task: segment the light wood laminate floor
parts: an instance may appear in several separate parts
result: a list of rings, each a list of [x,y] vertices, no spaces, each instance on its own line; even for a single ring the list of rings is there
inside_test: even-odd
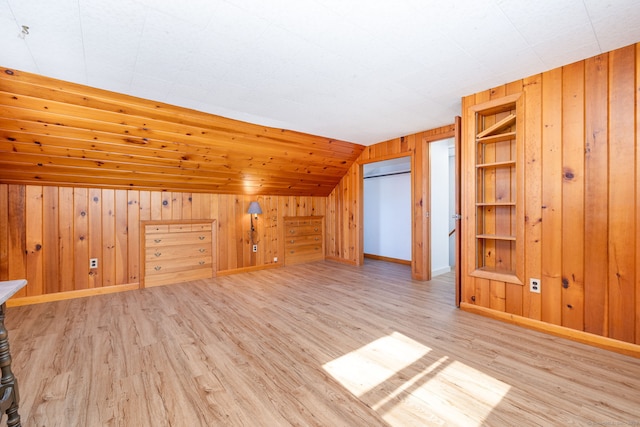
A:
[[[513,326],[458,310],[454,305],[453,277],[450,273],[425,283],[410,280],[410,267],[368,259],[362,268],[326,262],[272,269],[176,285],[8,309],[7,320],[15,372],[20,386],[22,419],[25,426],[366,426],[389,425],[533,426],[541,425],[610,426],[640,425],[640,360]]]

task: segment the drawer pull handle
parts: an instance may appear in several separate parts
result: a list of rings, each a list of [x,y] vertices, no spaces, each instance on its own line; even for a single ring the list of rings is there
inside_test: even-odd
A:
[[[290,230],[290,233],[293,234],[295,233],[295,230]]]
[[[295,252],[296,251],[292,250],[291,249],[290,254],[294,254]]]
[[[293,240],[290,240],[290,243],[293,243],[291,244],[295,243],[295,240],[291,239]]]
[[[157,252],[153,254],[157,257],[161,256],[161,253],[159,252]]]
[[[314,231],[318,231],[319,230],[316,226],[314,229]]]
[[[205,236],[199,236],[199,240],[204,240],[205,238]]]
[[[320,240],[317,236],[315,239],[315,241],[319,241]]]
[[[199,265],[203,265],[206,263],[203,261],[199,261]]]
[[[206,250],[207,249],[201,248],[200,247],[199,252],[204,253]]]
[[[157,271],[161,270],[161,266],[156,266],[153,268]]]
[[[154,239],[155,244],[156,243],[159,243],[163,240],[161,239]]]

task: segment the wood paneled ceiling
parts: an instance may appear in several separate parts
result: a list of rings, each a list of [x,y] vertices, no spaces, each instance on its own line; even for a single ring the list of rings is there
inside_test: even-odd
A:
[[[255,125],[204,113],[66,82],[2,67],[0,71],[0,183],[9,183],[86,186],[232,194],[328,196],[364,148],[362,145],[286,130]]]

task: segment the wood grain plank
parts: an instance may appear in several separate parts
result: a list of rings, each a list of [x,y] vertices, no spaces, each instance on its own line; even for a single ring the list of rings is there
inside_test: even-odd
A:
[[[26,278],[28,282],[26,292],[28,296],[42,295],[44,292],[44,287],[43,242],[43,188],[40,186],[29,186],[25,188],[26,206]]]
[[[635,316],[635,304],[631,296],[635,294],[635,239],[636,230],[635,219],[635,210],[637,206],[635,198],[635,182],[629,178],[634,176],[635,166],[633,159],[635,158],[635,63],[635,48],[632,46],[611,52],[609,56],[609,139],[609,163],[614,166],[609,169],[609,198],[608,202],[609,218],[608,236],[609,262],[609,337],[629,342],[635,342],[635,322],[631,321]]]
[[[26,220],[25,216],[26,192],[25,187],[20,185],[10,185],[8,188],[8,234],[9,240],[8,263],[8,280],[24,279],[27,275],[26,268],[26,230],[22,225]],[[26,288],[18,292],[18,296],[26,294]]]
[[[43,190],[43,275],[44,285],[43,294],[48,294],[60,292],[59,272],[60,266],[59,222],[59,215],[60,211],[58,187],[44,186]]]
[[[73,188],[60,188],[58,193],[59,197],[58,201],[59,211],[58,218],[59,244],[60,258],[59,275],[58,279],[59,283],[59,288],[61,292],[68,291],[75,289],[74,276],[75,269],[74,242],[74,222],[75,218],[74,211],[74,203]]]
[[[102,239],[103,245],[102,252],[103,263],[102,273],[103,275],[102,286],[113,286],[117,285],[116,262],[116,217],[115,190],[106,189],[102,191]]]
[[[461,302],[473,304],[475,297],[475,284],[476,278],[469,274],[477,268],[476,247],[476,214],[475,200],[476,190],[474,185],[476,156],[475,149],[475,114],[471,108],[475,103],[475,96],[467,96],[462,99],[463,121],[462,127],[463,141],[461,148],[461,198],[462,220],[461,225],[463,236],[461,244],[463,255],[461,259],[463,263],[461,282],[462,289]],[[474,141],[473,145],[469,141]]]
[[[139,217],[141,221],[151,220],[151,192],[147,191],[139,191],[139,202],[140,212]]]
[[[526,124],[525,125],[525,171],[523,184],[526,188],[524,204],[525,213],[524,217],[525,223],[524,243],[526,252],[525,265],[525,286],[519,288],[522,300],[522,315],[537,320],[541,320],[541,295],[529,292],[526,288],[526,278],[542,278],[542,146],[542,76],[538,74],[523,81]]]
[[[562,136],[563,140],[562,149],[563,176],[562,187],[562,209],[563,213],[562,222],[562,325],[578,330],[584,330],[584,245],[585,241],[584,228],[584,187],[585,183],[584,174],[585,137],[584,132],[584,62],[578,62],[571,65],[563,67],[562,108]]]
[[[128,207],[127,190],[116,190],[115,195],[115,275],[116,285],[120,285],[129,283],[128,262],[129,258],[128,235]]]
[[[561,316],[562,312],[561,305],[562,243],[560,237],[562,233],[562,160],[561,156],[562,148],[562,69],[556,69],[542,74],[542,103],[543,107],[542,124],[542,200],[543,204],[542,217],[542,242],[544,249],[542,255],[542,266],[541,319],[546,322],[558,325],[562,322]]]
[[[191,219],[193,212],[192,193],[181,193],[181,202],[182,210],[179,216],[182,219]]]
[[[640,91],[640,66],[637,65],[640,60],[640,44],[636,44],[636,50],[635,54],[636,62],[636,88],[635,105],[636,116],[635,121],[636,125],[635,142],[636,148],[640,143],[640,96],[637,95]],[[635,343],[640,345],[640,286],[636,282],[635,289],[636,294],[635,297]],[[635,161],[636,167],[636,201],[640,201],[640,150],[636,150],[636,157]],[[635,268],[636,278],[640,271],[640,236],[636,232],[636,263]],[[640,210],[636,205],[636,227],[640,227]]]
[[[131,284],[140,282],[139,272],[141,268],[140,251],[140,238],[141,233],[138,224],[140,224],[140,211],[139,207],[140,197],[140,192],[136,190],[129,190],[127,193],[127,203],[128,207],[127,212],[127,270],[128,276],[127,283]],[[182,200],[181,194],[177,196]]]
[[[163,201],[162,198],[162,193],[154,190],[151,194],[151,220],[162,220],[162,211],[163,213],[162,206]]]
[[[74,219],[73,238],[74,243],[73,247],[74,269],[74,284],[73,289],[87,289],[89,285],[89,220],[88,215],[89,211],[88,200],[88,188],[73,188],[73,215]]]
[[[103,247],[102,224],[102,191],[99,189],[89,189],[88,193],[89,239],[89,258],[98,258],[98,267],[89,270],[88,288],[97,288],[102,287],[102,272],[104,260],[102,256]]]

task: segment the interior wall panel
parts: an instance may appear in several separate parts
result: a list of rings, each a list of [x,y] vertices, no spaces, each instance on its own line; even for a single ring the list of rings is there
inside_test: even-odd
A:
[[[6,184],[0,184],[0,280],[27,279],[29,283],[15,298],[44,296],[62,292],[138,284],[140,279],[140,221],[152,219],[215,219],[218,228],[217,259],[218,271],[228,272],[271,264],[283,262],[280,233],[281,228],[280,219],[288,215],[326,215],[326,198],[306,196],[258,196],[170,192]],[[252,252],[250,217],[246,212],[251,201],[259,201],[263,212],[255,222],[254,242],[258,245],[258,252]],[[89,258],[98,258],[98,268],[89,269]]]
[[[516,89],[524,95],[524,123],[518,124],[518,132],[524,132],[524,225],[525,281],[523,285],[507,284],[504,307],[493,300],[502,293],[485,279],[472,276],[474,253],[472,231],[463,234],[467,263],[462,275],[462,298],[467,307],[477,306],[498,313],[510,313],[530,319],[594,334],[624,342],[640,344],[640,286],[638,282],[640,210],[637,185],[640,167],[638,144],[640,45],[633,45],[463,98],[464,109],[486,101],[493,94],[507,93]],[[464,132],[463,165],[473,164],[473,131]],[[463,172],[463,199],[468,200],[474,193],[473,174]],[[542,278],[540,295],[529,291],[529,278]],[[466,203],[463,227],[472,227],[475,216]],[[465,113],[463,126],[468,130],[473,127]]]

